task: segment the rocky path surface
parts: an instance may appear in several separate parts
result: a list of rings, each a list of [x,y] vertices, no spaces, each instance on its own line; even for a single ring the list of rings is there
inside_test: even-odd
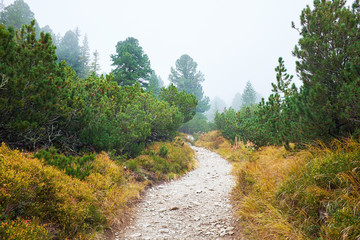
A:
[[[229,197],[230,192],[234,185],[234,180],[230,173],[231,169],[231,165],[217,154],[202,148],[193,147],[196,153],[199,167],[178,180],[163,184],[150,189],[146,193],[142,202],[137,207],[134,222],[122,232],[117,233],[115,240],[124,239],[195,239],[235,239],[234,234],[234,229],[232,225],[232,209]]]

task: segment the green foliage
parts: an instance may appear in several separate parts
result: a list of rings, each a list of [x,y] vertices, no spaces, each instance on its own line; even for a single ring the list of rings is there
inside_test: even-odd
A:
[[[119,41],[116,46],[116,54],[110,56],[113,62],[112,64],[115,68],[112,73],[114,74],[115,80],[121,86],[131,86],[138,82],[141,86],[145,87],[149,84],[145,81],[150,75],[152,71],[150,66],[150,62],[147,55],[144,52],[142,48],[139,44],[138,40],[132,37],[128,37],[125,41]]]
[[[328,143],[334,138],[346,137],[350,135],[358,136],[360,132],[360,112],[358,99],[360,90],[359,49],[360,49],[359,26],[360,17],[359,4],[354,4],[352,8],[345,6],[345,1],[314,1],[314,9],[307,8],[302,11],[301,18],[302,28],[300,32],[301,37],[294,51],[294,55],[298,57],[297,70],[303,83],[299,90],[291,83],[293,77],[287,73],[283,60],[279,57],[279,64],[276,68],[276,82],[273,86],[273,92],[266,101],[260,102],[255,110],[245,114],[241,109],[236,119],[232,118],[228,127],[224,125],[223,121],[218,123],[219,130],[226,133],[226,129],[236,125],[237,129],[235,135],[239,136],[244,142],[250,141],[259,147],[269,144],[283,145],[289,150],[289,143],[292,142],[299,146],[310,144],[315,140],[321,140]],[[218,121],[222,120],[218,117]]]
[[[158,99],[152,94],[143,90],[139,84],[121,87],[113,80],[113,75],[97,77],[95,73],[84,79],[75,77],[75,72],[66,66],[64,62],[56,63],[55,47],[52,43],[50,34],[42,34],[38,41],[35,36],[34,24],[24,27],[16,35],[12,29],[6,30],[3,24],[0,28],[0,33],[2,37],[0,43],[0,69],[2,73],[0,85],[0,112],[3,117],[0,120],[0,135],[3,140],[14,145],[31,149],[54,146],[61,150],[77,151],[81,148],[99,151],[116,149],[117,153],[133,157],[139,155],[147,142],[174,138],[178,129],[185,117],[190,120],[192,112],[196,105],[196,100],[194,96],[184,93],[179,93],[175,87],[163,90],[162,98]]]
[[[171,73],[169,77],[170,82],[176,86],[180,91],[184,91],[187,93],[191,93],[195,95],[198,102],[197,109],[196,107],[196,112],[203,113],[207,111],[210,107],[209,103],[210,99],[204,95],[204,93],[201,84],[205,80],[203,74],[199,71],[197,71],[197,63],[188,55],[184,54],[176,61],[176,65],[175,69],[171,67]]]
[[[314,9],[306,8],[302,11],[300,18],[302,27],[301,30],[301,37],[293,53],[298,59],[296,64],[298,73],[303,83],[299,107],[299,113],[303,116],[299,124],[305,138],[310,138],[314,136],[328,142],[332,138],[337,138],[354,134],[360,126],[359,102],[353,102],[352,98],[357,96],[359,91],[359,80],[360,76],[359,65],[359,59],[360,37],[359,25],[360,17],[358,4],[354,4],[352,8],[346,6],[346,1],[342,0],[336,1],[314,1]],[[352,92],[348,91],[353,88]]]
[[[162,86],[163,88],[164,83],[159,75],[158,77],[154,71],[153,70],[149,78],[148,79],[149,83],[147,89],[145,90],[150,92],[150,91],[156,96],[158,96],[160,93]]]
[[[237,118],[236,120],[237,115],[236,111],[232,108],[228,108],[230,109],[225,109],[223,113],[216,112],[214,120],[216,125],[217,129],[219,129],[224,137],[230,139],[234,140],[237,132]]]
[[[160,147],[158,154],[159,156],[165,158],[167,156],[168,152],[168,150],[165,145],[164,145]]]
[[[181,140],[177,137],[171,142],[157,142],[152,145],[147,147],[142,155],[139,156],[134,159],[130,159],[124,164],[136,174],[137,174],[137,180],[143,181],[150,180],[154,182],[172,179],[177,176],[182,174],[190,170],[194,167],[193,157],[193,153],[192,149]]]
[[[67,175],[75,177],[81,180],[90,175],[90,173],[93,167],[93,162],[95,159],[95,155],[85,155],[81,157],[67,156],[63,154],[58,154],[57,150],[53,147],[48,150],[41,150],[35,153],[34,156],[35,158],[42,159],[48,164],[52,166],[56,166],[59,170],[64,170]]]
[[[168,88],[161,88],[159,98],[167,102],[172,106],[176,106],[183,115],[183,121],[184,123],[189,121],[194,117],[195,113],[195,109],[197,105],[198,102],[193,94],[186,93],[184,90],[180,92],[178,90],[172,83]]]
[[[209,122],[208,123],[207,118],[204,114],[198,113],[197,113],[192,120],[189,121],[183,124],[179,129],[179,131],[189,134],[192,134],[200,132],[207,132],[211,131],[215,129],[215,125],[211,122]]]
[[[3,140],[11,143],[15,143],[19,146],[31,148],[41,145],[51,145],[55,139],[65,135],[71,136],[66,127],[71,119],[71,115],[72,109],[68,107],[66,103],[69,96],[71,72],[65,65],[56,63],[55,47],[52,43],[50,34],[41,34],[40,39],[36,40],[34,25],[34,20],[30,26],[23,26],[20,32],[15,33],[12,29],[6,30],[4,25],[0,25],[0,33],[1,37],[0,44],[0,71],[8,80],[5,86],[0,89],[0,111],[1,115],[0,124],[0,135]]]
[[[81,69],[80,74],[77,75],[81,78],[85,78],[90,75],[90,55],[90,51],[89,47],[88,38],[86,34],[83,39],[82,45],[80,48],[80,55]]]

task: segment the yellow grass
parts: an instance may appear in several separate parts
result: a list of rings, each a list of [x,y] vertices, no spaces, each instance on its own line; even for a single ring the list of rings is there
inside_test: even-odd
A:
[[[201,136],[196,144],[213,150],[220,154],[225,158],[233,162],[233,174],[235,175],[237,184],[233,191],[233,198],[234,204],[237,210],[237,216],[244,233],[247,239],[304,239],[304,235],[287,221],[287,217],[277,209],[274,197],[279,184],[286,178],[288,173],[296,168],[303,163],[303,159],[309,154],[305,152],[293,153],[287,152],[283,147],[264,147],[255,152],[251,147],[247,147],[241,143],[237,143],[234,147],[216,131]]]
[[[3,143],[0,147],[0,209],[3,214],[0,224],[0,239],[51,239],[54,232],[61,239],[102,239],[101,230],[112,227],[118,230],[127,223],[130,204],[139,198],[141,193],[151,182],[150,180],[138,180],[135,173],[128,169],[119,161],[115,162],[105,153],[98,154],[93,162],[93,167],[87,177],[82,180],[72,177],[55,167],[47,165],[44,161],[32,157],[32,154],[24,154],[19,151],[10,149]],[[160,179],[174,178],[193,168],[195,163],[193,150],[178,138],[174,142],[157,143],[147,148],[144,155],[138,158],[151,159],[155,156],[159,159],[158,153],[162,147],[168,150],[166,156],[162,158],[162,163],[169,167],[176,165],[178,172],[162,174]],[[17,215],[13,216],[14,209],[22,209]]]

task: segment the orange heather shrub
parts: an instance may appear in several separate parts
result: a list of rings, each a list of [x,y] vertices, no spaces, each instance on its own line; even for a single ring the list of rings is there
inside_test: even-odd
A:
[[[27,231],[32,231],[31,228],[37,229],[42,235],[47,232],[42,230],[42,226],[52,230],[55,236],[59,238],[69,238],[85,234],[95,226],[104,222],[100,215],[96,200],[87,184],[75,178],[70,177],[59,170],[51,166],[43,166],[42,162],[38,159],[28,158],[23,154],[16,150],[11,150],[2,144],[0,148],[0,187],[1,191],[0,200],[0,209],[3,216],[2,223],[2,235],[11,230],[11,232],[21,232],[25,225],[21,221],[21,219],[33,219],[34,222],[38,222],[39,227],[35,227],[32,223]],[[40,223],[48,223],[47,226]],[[5,230],[5,225],[9,226]]]

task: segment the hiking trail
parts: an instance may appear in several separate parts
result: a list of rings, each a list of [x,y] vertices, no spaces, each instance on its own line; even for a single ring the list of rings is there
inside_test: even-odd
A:
[[[232,216],[233,212],[230,200],[230,193],[235,184],[233,177],[230,173],[232,167],[230,163],[217,154],[203,148],[196,147],[192,146],[196,154],[196,158],[198,162],[198,168],[186,174],[182,178],[159,185],[147,190],[143,199],[136,208],[133,222],[121,232],[115,234],[115,240],[126,239],[130,240],[163,239],[235,239]]]

